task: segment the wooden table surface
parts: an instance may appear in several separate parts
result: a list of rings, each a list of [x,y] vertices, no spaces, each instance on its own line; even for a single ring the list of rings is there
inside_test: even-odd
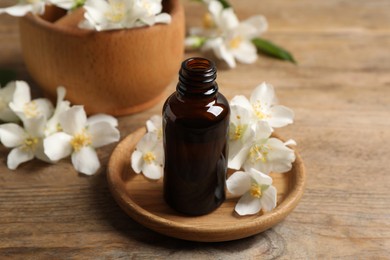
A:
[[[238,94],[248,95],[255,86],[265,80],[274,85],[281,103],[293,109],[296,114],[295,124],[277,132],[283,136],[296,140],[307,169],[307,186],[300,204],[283,222],[261,234],[237,241],[218,243],[198,243],[169,238],[151,231],[133,221],[117,206],[107,187],[106,168],[110,155],[116,144],[105,147],[98,151],[103,166],[95,176],[87,177],[77,174],[67,159],[53,166],[37,161],[24,164],[15,171],[8,170],[6,166],[7,149],[0,148],[0,258],[7,257],[25,259],[94,258],[209,259],[327,259],[331,258],[354,259],[390,259],[390,60],[390,0],[330,0],[326,1],[300,0],[269,0],[265,1],[245,0],[231,0],[238,15],[243,19],[255,14],[264,14],[268,19],[271,28],[264,36],[292,51],[298,62],[298,66],[261,56],[254,65],[240,65],[234,70],[219,70],[218,79],[220,89],[229,99]],[[19,79],[28,80],[34,87],[34,95],[38,97],[41,93],[28,74],[21,55],[17,19],[3,15],[0,18],[0,68],[8,68],[17,71]],[[161,103],[139,114],[118,118],[122,138],[141,126],[151,115],[161,113]],[[197,23],[203,9],[196,3],[184,1],[187,12],[188,25]],[[166,96],[174,90],[175,79],[167,89]],[[186,53],[187,57],[198,53]]]

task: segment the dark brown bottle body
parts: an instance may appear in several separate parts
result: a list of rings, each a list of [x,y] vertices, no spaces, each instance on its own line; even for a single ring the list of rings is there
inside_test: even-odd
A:
[[[228,145],[228,133],[230,109],[226,98],[218,92],[218,87],[215,81],[216,71],[214,64],[210,61],[200,58],[193,58],[183,62],[177,87],[177,91],[170,96],[164,104],[163,113],[164,148],[165,155],[164,174],[164,198],[171,207],[180,212],[191,215],[201,215],[209,213],[218,207],[225,199],[225,186],[227,166]]]

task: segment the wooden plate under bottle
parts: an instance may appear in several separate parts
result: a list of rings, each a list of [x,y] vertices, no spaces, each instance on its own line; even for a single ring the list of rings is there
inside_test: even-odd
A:
[[[278,189],[278,203],[276,208],[270,212],[249,216],[239,216],[233,210],[238,199],[227,195],[227,199],[218,209],[207,215],[195,217],[186,216],[176,212],[167,205],[163,198],[163,180],[155,181],[148,180],[141,174],[137,174],[132,171],[130,157],[137,143],[146,132],[146,128],[140,128],[122,140],[114,150],[109,161],[107,176],[108,182],[112,195],[123,210],[133,219],[148,228],[171,237],[194,241],[215,242],[234,240],[254,235],[272,227],[281,221],[295,208],[303,194],[305,181],[305,170],[302,159],[296,151],[296,158],[292,170],[283,174],[272,174],[273,184]]]

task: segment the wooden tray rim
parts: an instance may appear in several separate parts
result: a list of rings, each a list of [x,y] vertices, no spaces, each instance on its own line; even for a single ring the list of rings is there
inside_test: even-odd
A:
[[[245,216],[241,217],[242,222],[229,227],[209,227],[199,226],[195,229],[191,225],[167,219],[154,214],[143,208],[136,203],[129,197],[124,189],[123,184],[115,181],[113,177],[115,173],[113,170],[113,158],[117,156],[125,147],[135,139],[138,140],[147,132],[144,126],[131,133],[119,143],[113,152],[110,158],[107,170],[107,178],[110,190],[115,199],[122,209],[133,219],[143,225],[157,232],[183,239],[197,241],[227,241],[247,237],[261,232],[275,225],[284,219],[297,205],[303,195],[306,178],[306,171],[301,157],[294,148],[296,158],[292,168],[296,168],[294,177],[295,183],[288,196],[274,209],[259,216],[249,221],[245,221]],[[207,239],[203,236],[213,233],[223,235],[229,233],[234,233],[242,231],[242,236],[235,236],[230,239],[216,240],[212,238]],[[177,230],[175,234],[180,232],[184,234],[191,232],[191,240],[188,236],[169,234],[161,231],[161,227],[168,227]]]

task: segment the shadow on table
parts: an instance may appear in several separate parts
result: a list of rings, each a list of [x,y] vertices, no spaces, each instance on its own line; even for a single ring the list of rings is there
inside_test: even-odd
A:
[[[184,257],[197,258],[213,258],[234,259],[245,258],[256,256],[260,256],[264,259],[270,259],[283,255],[286,247],[284,239],[273,229],[268,230],[258,235],[235,241],[208,243],[187,241],[169,237],[160,234],[146,228],[132,220],[116,203],[110,193],[106,179],[105,169],[101,173],[94,177],[93,181],[94,199],[99,202],[93,205],[108,205],[110,206],[98,207],[97,211],[122,237],[127,237],[129,241],[120,241],[123,245],[123,250],[132,256],[143,257],[152,257],[154,256],[163,257],[186,258]],[[132,248],[131,253],[125,248]],[[133,248],[137,248],[136,252]]]

